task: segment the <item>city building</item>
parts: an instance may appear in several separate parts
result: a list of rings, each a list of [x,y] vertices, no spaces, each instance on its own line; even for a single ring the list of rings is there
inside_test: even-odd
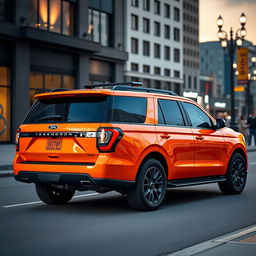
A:
[[[183,78],[184,82],[183,87],[183,95],[187,97],[191,97],[192,95],[195,100],[198,96],[199,88],[199,0],[183,0]]]
[[[125,75],[127,81],[138,81],[143,82],[144,86],[163,89],[172,90],[181,95],[183,80],[183,42],[182,44],[183,37],[182,16],[183,10],[182,1],[176,0],[130,0],[126,2],[125,20],[125,49],[129,54],[129,59],[126,64]]]
[[[124,81],[124,66],[129,54],[124,51],[124,5],[126,1],[118,0],[21,0],[17,1],[9,0],[0,0],[0,143],[7,142],[15,142],[15,130],[22,121],[33,101],[33,94],[49,91],[54,88],[81,88],[88,83]]]

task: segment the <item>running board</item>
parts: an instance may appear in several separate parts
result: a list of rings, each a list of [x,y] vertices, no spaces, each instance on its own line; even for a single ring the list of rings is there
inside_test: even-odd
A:
[[[187,179],[183,179],[169,180],[167,183],[167,187],[170,188],[180,187],[197,185],[201,185],[210,183],[214,183],[224,181],[226,181],[226,177],[224,176],[207,176],[209,177],[191,178]]]

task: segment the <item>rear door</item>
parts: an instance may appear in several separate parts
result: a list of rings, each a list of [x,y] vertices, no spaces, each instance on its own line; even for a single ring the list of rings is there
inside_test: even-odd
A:
[[[20,160],[24,162],[46,162],[51,163],[53,162],[69,164],[76,163],[95,163],[99,153],[98,154],[96,139],[96,133],[102,122],[106,121],[108,113],[109,101],[111,96],[101,95],[96,96],[64,97],[57,98],[45,99],[39,100],[32,109],[21,126],[20,141]]]
[[[224,140],[222,131],[214,128],[213,125],[213,120],[200,108],[194,104],[187,102],[183,102],[183,105],[191,122],[196,146],[195,149],[195,172],[197,177],[210,176],[219,175],[224,172],[225,153],[224,144]]]
[[[194,177],[194,139],[193,134],[191,128],[187,126],[184,114],[181,109],[178,101],[162,97],[157,98],[157,107],[156,105],[158,119],[158,123],[156,127],[158,142],[164,149],[167,153],[172,166],[170,170],[168,179],[178,179]]]

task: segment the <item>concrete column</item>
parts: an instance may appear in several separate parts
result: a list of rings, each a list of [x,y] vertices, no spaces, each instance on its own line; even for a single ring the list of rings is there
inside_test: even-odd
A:
[[[17,0],[19,1],[15,1],[14,17],[14,21],[16,26],[26,26],[28,23],[29,5],[29,2],[31,1],[25,0]]]
[[[114,42],[113,47],[120,50],[124,50],[124,21],[124,8],[125,8],[123,0],[116,0],[112,3],[114,3],[114,11],[115,9],[114,16],[115,14],[114,21]]]
[[[124,76],[124,64],[122,63],[117,63],[116,62],[115,67],[114,82],[123,82],[125,81]]]
[[[88,0],[78,0],[77,5],[77,12],[76,10],[77,15],[76,26],[77,36],[81,38],[86,38],[86,34],[88,29]]]
[[[14,49],[14,57],[12,75],[12,84],[13,88],[12,93],[12,124],[13,130],[18,128],[21,123],[25,117],[29,109],[29,83],[30,61],[30,46],[26,44],[21,42],[16,42]],[[16,140],[15,139],[15,134],[12,135],[12,141]]]
[[[90,64],[89,56],[87,55],[79,55],[78,58],[77,69],[76,80],[76,84],[77,88],[82,88],[89,83],[89,75],[90,69],[89,62]]]

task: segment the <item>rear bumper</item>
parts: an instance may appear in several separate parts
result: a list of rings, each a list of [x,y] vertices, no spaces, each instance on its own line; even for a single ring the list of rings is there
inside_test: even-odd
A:
[[[42,172],[20,171],[17,175],[13,175],[17,181],[28,183],[43,183],[59,185],[66,185],[83,188],[87,188],[88,189],[97,187],[118,188],[130,187],[134,186],[135,182],[131,181],[122,180],[108,179],[96,178],[92,178],[89,174],[77,173],[68,173],[46,172]]]

